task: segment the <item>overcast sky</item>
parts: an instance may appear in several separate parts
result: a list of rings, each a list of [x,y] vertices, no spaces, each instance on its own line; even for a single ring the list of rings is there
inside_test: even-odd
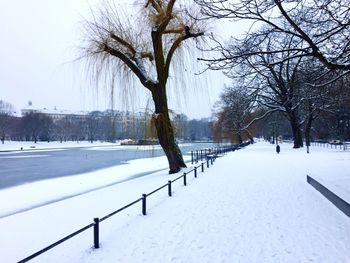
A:
[[[81,74],[82,68],[72,62],[79,54],[77,50],[81,36],[80,31],[82,18],[88,16],[90,8],[97,4],[99,0],[0,0],[0,34],[1,38],[0,59],[0,98],[12,104],[19,110],[27,105],[29,100],[38,108],[54,108],[74,110],[103,110],[110,107],[110,98],[102,91],[96,92],[95,88],[90,86]],[[215,73],[204,91],[200,87],[196,87],[186,94],[186,100],[181,103],[170,103],[170,107],[177,113],[184,113],[192,118],[210,117],[213,104],[217,99],[225,81],[222,73]],[[146,108],[143,98],[149,96],[145,93],[131,109],[138,111]],[[120,100],[116,102],[116,108],[125,109]],[[119,0],[129,3],[132,1]]]

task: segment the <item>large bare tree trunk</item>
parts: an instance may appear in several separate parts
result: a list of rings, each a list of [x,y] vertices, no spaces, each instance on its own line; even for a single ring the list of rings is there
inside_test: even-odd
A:
[[[293,148],[299,148],[303,147],[303,143],[302,132],[300,128],[300,126],[298,120],[294,117],[296,116],[292,116],[290,119],[291,129],[292,127],[293,140],[294,144]]]
[[[237,135],[239,145],[240,144],[243,142],[241,134],[241,132],[238,132]]]
[[[170,120],[168,112],[168,107],[165,86],[157,85],[156,89],[152,92],[152,96],[155,104],[155,113],[153,117],[154,122],[159,142],[163,149],[167,157],[170,169],[169,174],[178,172],[182,168],[187,167],[184,161],[180,150],[175,140],[173,129]]]
[[[306,146],[310,146],[311,138],[310,134],[311,134],[312,121],[313,121],[312,115],[309,115],[307,119],[307,121],[305,127],[305,133],[304,131],[305,136],[305,140]]]

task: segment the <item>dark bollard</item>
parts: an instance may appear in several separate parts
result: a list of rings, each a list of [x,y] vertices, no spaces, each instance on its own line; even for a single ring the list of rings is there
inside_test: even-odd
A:
[[[195,167],[194,170],[194,177],[197,178],[197,167]]]
[[[147,195],[145,194],[143,194],[142,197],[142,214],[145,215],[146,215],[146,199]]]
[[[209,158],[207,158],[207,168],[209,168]]]
[[[213,164],[213,157],[210,157],[211,163],[212,166]]]
[[[204,171],[204,163],[201,163],[201,168],[203,174]]]
[[[277,144],[276,149],[277,154],[281,153],[280,152],[280,146],[278,145]]]
[[[171,183],[173,182],[169,181],[168,182],[168,194],[170,198],[172,195],[172,190]]]
[[[183,174],[184,186],[188,185],[187,184],[186,175],[186,173]]]
[[[94,235],[94,248],[97,248],[95,249],[99,248],[99,218],[94,218],[94,223],[93,227]]]

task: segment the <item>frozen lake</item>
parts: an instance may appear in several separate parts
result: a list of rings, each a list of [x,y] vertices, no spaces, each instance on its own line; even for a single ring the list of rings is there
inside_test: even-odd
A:
[[[30,151],[4,152],[0,152],[0,189],[2,189],[27,183],[53,178],[68,176],[94,171],[100,169],[122,164],[128,161],[136,159],[163,156],[164,153],[160,146],[106,146],[102,147],[76,148],[54,149],[41,149]],[[202,149],[206,147],[212,147],[213,143],[195,143],[191,144],[179,144],[183,154],[190,154],[190,150]]]

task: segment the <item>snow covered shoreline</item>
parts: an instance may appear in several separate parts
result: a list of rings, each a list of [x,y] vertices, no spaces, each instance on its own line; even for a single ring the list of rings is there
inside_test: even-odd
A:
[[[90,148],[96,150],[100,149],[103,150],[114,148],[117,148],[122,150],[125,149],[136,148],[140,150],[145,149],[143,150],[156,149],[161,149],[161,145],[121,145],[120,141],[114,142],[116,143],[104,142],[96,141],[92,143],[87,141],[81,141],[75,142],[69,141],[61,143],[57,141],[49,142],[39,142],[35,143],[30,141],[26,142],[27,141],[5,141],[5,144],[0,143],[0,152],[22,152],[39,151],[60,150],[72,148]],[[191,145],[191,143],[180,143],[181,146]]]
[[[187,188],[180,184],[175,187],[173,197],[169,198],[166,192],[158,194],[148,200],[148,216],[142,216],[140,206],[135,206],[101,224],[101,248],[97,250],[92,249],[92,233],[88,231],[81,235],[38,257],[33,262],[287,262],[348,262],[350,255],[350,224],[349,219],[306,182],[306,174],[328,181],[336,181],[336,177],[348,179],[350,153],[311,147],[311,152],[308,156],[303,149],[293,151],[289,144],[281,144],[281,154],[275,154],[273,145],[258,143],[237,152],[233,152],[222,158],[217,159],[214,166],[199,174],[197,179],[190,178]],[[2,256],[5,262],[13,262],[21,259],[91,222],[93,217],[101,217],[165,183],[177,175],[167,175],[166,170],[144,177],[139,178],[5,218],[0,219],[0,231],[3,235],[0,246],[6,248]],[[65,187],[65,184],[59,184],[57,188]],[[1,200],[10,200],[3,196]]]
[[[68,141],[70,142],[63,142],[61,143],[57,141],[49,142],[43,142],[39,141],[35,143],[31,141],[5,141],[5,143],[4,144],[0,143],[0,152],[7,151],[17,151],[46,150],[70,148],[93,147],[112,146],[116,146],[120,145],[120,142],[115,143],[103,142],[96,142],[92,143],[87,141],[74,142]]]

